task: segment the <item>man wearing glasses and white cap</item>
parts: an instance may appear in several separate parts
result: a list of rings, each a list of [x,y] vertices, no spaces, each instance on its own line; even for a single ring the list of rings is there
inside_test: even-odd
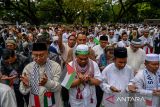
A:
[[[134,78],[133,78],[128,86],[129,91],[132,92],[136,92],[140,94],[142,98],[143,97],[145,101],[145,103],[141,102],[135,102],[135,107],[146,107],[146,105],[150,105],[152,107],[159,107],[160,103],[160,77],[159,60],[159,55],[155,54],[147,54],[146,57],[145,61],[145,65],[146,67],[142,70],[140,70]]]

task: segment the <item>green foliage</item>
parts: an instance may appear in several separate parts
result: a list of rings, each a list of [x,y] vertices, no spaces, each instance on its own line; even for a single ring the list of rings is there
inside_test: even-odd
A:
[[[66,23],[74,23],[87,24],[100,22],[104,23],[109,22],[116,22],[120,21],[127,22],[140,22],[144,20],[146,18],[159,18],[160,16],[160,0],[117,0],[117,3],[112,4],[112,0],[36,0],[36,2],[31,2],[31,0],[19,0],[18,2],[16,1],[12,1],[8,7],[4,7],[1,3],[0,7],[0,11],[1,19],[4,19],[8,21],[12,21],[14,23],[18,20],[19,22],[23,22],[26,21],[31,23],[32,24],[40,24],[55,23],[59,22]]]

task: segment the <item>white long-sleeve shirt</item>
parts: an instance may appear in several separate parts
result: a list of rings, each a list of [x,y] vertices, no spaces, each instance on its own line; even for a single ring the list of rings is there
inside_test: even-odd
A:
[[[122,69],[120,71],[115,65],[115,63],[112,63],[108,65],[102,72],[103,84],[102,82],[101,87],[106,93],[110,93],[111,92],[110,87],[111,86],[113,86],[122,91],[126,91],[125,90],[130,80],[134,77],[132,69],[127,65]]]
[[[154,96],[152,95],[153,91],[153,89],[160,89],[160,83],[157,82],[160,82],[160,76],[158,76],[158,71],[160,75],[160,69],[159,69],[156,74],[156,75],[154,74],[149,71],[148,72],[148,73],[151,77],[153,80],[153,85],[152,89],[147,89],[147,82],[145,78],[147,78],[147,75],[144,74],[145,70],[142,70],[138,71],[137,75],[131,80],[130,84],[134,84],[133,83],[138,87],[137,93],[134,95],[142,97],[145,99],[147,98],[147,99],[149,98],[152,102],[152,106],[150,107],[159,107],[160,103],[160,96]],[[145,102],[139,102],[141,103],[135,102],[135,107],[146,107],[145,104]]]
[[[43,107],[44,103],[43,98],[44,100],[44,94],[47,90],[48,91],[54,92],[55,102],[57,107],[62,107],[62,103],[60,95],[61,87],[59,81],[60,76],[61,72],[61,68],[59,64],[55,62],[50,60],[51,64],[52,67],[50,73],[51,71],[51,74],[52,78],[50,79],[49,77],[45,85],[43,86],[39,86],[39,98],[41,107]],[[31,76],[30,78],[30,75],[32,71],[33,73],[34,63],[35,62],[32,62],[28,64],[24,69],[22,74],[23,76],[25,72],[26,74],[30,80]],[[31,87],[26,87],[23,83],[22,81],[20,84],[20,85],[19,89],[21,93],[25,95],[25,94],[30,93],[31,93],[31,89]],[[39,69],[39,71],[40,79],[44,77],[45,71],[45,65],[41,65]],[[32,103],[31,94],[30,95],[29,107],[33,106],[32,105]]]
[[[114,104],[111,103],[106,100],[106,98],[109,98],[110,96],[114,96],[115,98],[116,99],[121,96],[126,97],[129,95],[126,93],[126,89],[130,80],[134,77],[134,75],[132,70],[127,64],[123,69],[119,70],[115,65],[115,63],[112,63],[110,64],[102,71],[102,75],[103,81],[100,85],[102,89],[104,92],[103,99],[105,107],[127,107],[128,105],[128,103],[126,102],[114,102]],[[121,92],[120,93],[116,93],[116,94],[111,91],[110,88],[112,86],[113,86],[119,90],[121,90]]]
[[[146,38],[143,36],[139,38],[141,41],[143,45],[147,43],[152,47],[153,47],[153,39],[150,37]],[[144,46],[143,49],[146,53],[147,54],[148,54],[152,53],[151,49],[147,46]]]
[[[0,107],[17,107],[16,99],[14,91],[8,86],[4,84],[0,83]]]
[[[71,88],[69,90],[69,99],[71,107],[96,107],[97,101],[96,97],[96,93],[95,86],[93,85],[85,84],[85,86],[81,84],[82,85],[79,85],[80,88],[82,92],[83,98],[84,99],[77,99],[76,97],[77,91],[77,87]],[[92,74],[94,74],[94,78],[100,80],[101,82],[101,73],[98,66],[96,62],[92,61],[93,63],[94,68],[92,69],[94,69],[94,73]],[[91,100],[91,96],[93,99],[93,103],[91,103],[90,98]],[[72,66],[73,66],[73,62],[68,63]]]
[[[97,45],[92,48],[94,51],[96,56],[96,60],[97,60],[101,57],[99,56],[104,53],[104,49],[99,45]]]
[[[130,48],[132,47],[127,47],[127,53],[128,55],[127,60],[127,64],[132,68],[135,73],[140,69],[143,69],[144,67],[145,57],[146,55],[144,50],[140,49],[139,48],[136,52],[132,52],[134,51]]]
[[[160,79],[160,77],[158,77],[159,76],[152,74],[154,73],[149,72],[149,75],[153,78],[154,86],[152,90],[146,89],[146,82],[148,82],[144,79],[147,78],[144,74],[145,71],[144,70],[140,70],[137,74],[131,81],[133,83],[135,83],[138,88],[138,92],[143,95],[152,95],[153,89],[160,89],[160,86],[157,86],[158,84],[157,78],[159,78]],[[160,72],[160,70],[156,71],[159,72]]]

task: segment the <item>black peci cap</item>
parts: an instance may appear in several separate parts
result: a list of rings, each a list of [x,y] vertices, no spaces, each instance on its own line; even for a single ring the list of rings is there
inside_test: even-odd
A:
[[[127,56],[127,49],[124,47],[118,47],[114,49],[114,57],[119,58],[126,58]]]
[[[32,51],[47,51],[47,47],[46,43],[41,43],[37,42],[39,43],[35,43],[34,42]]]

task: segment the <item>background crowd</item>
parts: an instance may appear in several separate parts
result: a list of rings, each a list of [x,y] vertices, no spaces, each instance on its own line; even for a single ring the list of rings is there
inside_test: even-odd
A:
[[[34,87],[34,83],[29,83],[25,81],[30,81],[25,77],[31,73],[33,67],[35,73],[36,71],[36,64],[31,62],[36,62],[39,66],[42,63],[40,62],[47,63],[43,70],[48,69],[54,72],[46,72],[46,73],[42,80],[41,85],[48,88],[52,90],[53,86],[55,90],[53,91],[57,93],[57,89],[61,91],[56,94],[57,98],[62,96],[62,101],[56,99],[56,107],[62,107],[60,106],[69,107],[82,107],[82,105],[74,104],[77,100],[74,100],[74,93],[81,94],[81,87],[76,88],[74,87],[81,86],[83,80],[84,84],[84,88],[86,91],[89,86],[89,91],[93,91],[91,99],[91,102],[94,102],[95,96],[97,102],[92,105],[88,105],[90,107],[99,107],[104,105],[104,106],[108,105],[101,100],[105,98],[102,97],[107,95],[102,93],[107,93],[106,88],[105,80],[108,85],[116,85],[114,87],[110,87],[110,91],[120,92],[115,87],[123,87],[127,88],[126,86],[130,82],[134,82],[139,80],[132,78],[136,75],[142,70],[146,68],[146,61],[159,61],[158,57],[154,56],[160,54],[160,25],[153,26],[140,24],[118,24],[102,25],[98,24],[98,25],[87,26],[75,25],[52,25],[36,27],[30,26],[16,26],[12,25],[8,26],[0,26],[0,62],[1,82],[10,86],[14,90],[16,102],[18,107],[22,107],[25,105],[30,105],[30,101],[31,97],[27,90],[29,86]],[[77,78],[79,77],[81,81],[75,80],[73,83],[69,92],[63,87],[59,86],[61,82],[66,74],[66,64],[75,65],[69,62],[75,63],[81,65],[76,67],[77,69],[86,72],[85,69],[89,72],[90,68],[95,69],[94,76],[87,76],[84,78],[91,78],[91,80],[85,79],[81,80],[82,76],[77,73]],[[126,62],[119,62],[120,64],[124,63],[124,66],[119,66],[119,70],[124,70],[124,67],[128,71],[133,71],[133,75],[133,77],[128,78],[122,81],[121,74],[117,74],[121,77],[114,76],[115,71],[113,63],[118,63],[119,59],[124,59],[122,58],[126,58]],[[90,59],[88,63],[92,63],[83,68],[83,60],[85,63],[86,58],[80,55],[89,55],[86,57]],[[94,87],[91,87],[88,81],[95,85],[96,92],[94,97]],[[87,53],[81,53],[81,47],[86,49]],[[160,79],[159,81],[158,90],[156,95],[160,96],[159,90],[160,86]],[[139,87],[132,84],[129,90]],[[48,80],[53,79],[56,83],[52,82],[48,83]],[[145,59],[147,55],[151,55],[151,60],[149,56],[149,59]],[[155,71],[159,72],[159,62],[158,63],[158,67]],[[117,83],[110,82],[114,80],[115,81],[121,81]],[[42,44],[40,43],[46,43],[47,48]],[[38,51],[45,51],[41,53],[35,53]],[[118,84],[124,84],[125,81],[125,86],[121,86]],[[132,75],[132,74],[128,73],[124,76]],[[37,93],[31,89],[31,93]],[[83,107],[87,107],[87,104],[84,104]],[[37,67],[40,71],[43,68],[39,68]],[[50,73],[54,77],[50,77]],[[31,75],[30,79],[34,79]],[[54,61],[49,63],[49,60]],[[53,67],[46,67],[48,65]],[[158,105],[153,107],[158,107],[160,103]],[[132,103],[129,107],[133,106]],[[119,105],[114,107],[120,107]],[[153,59],[156,57],[156,60]],[[37,74],[33,74],[34,76]],[[38,78],[37,76],[34,78]],[[80,92],[78,93],[78,89]],[[126,107],[126,105],[122,106]],[[132,81],[129,80],[133,79]]]

